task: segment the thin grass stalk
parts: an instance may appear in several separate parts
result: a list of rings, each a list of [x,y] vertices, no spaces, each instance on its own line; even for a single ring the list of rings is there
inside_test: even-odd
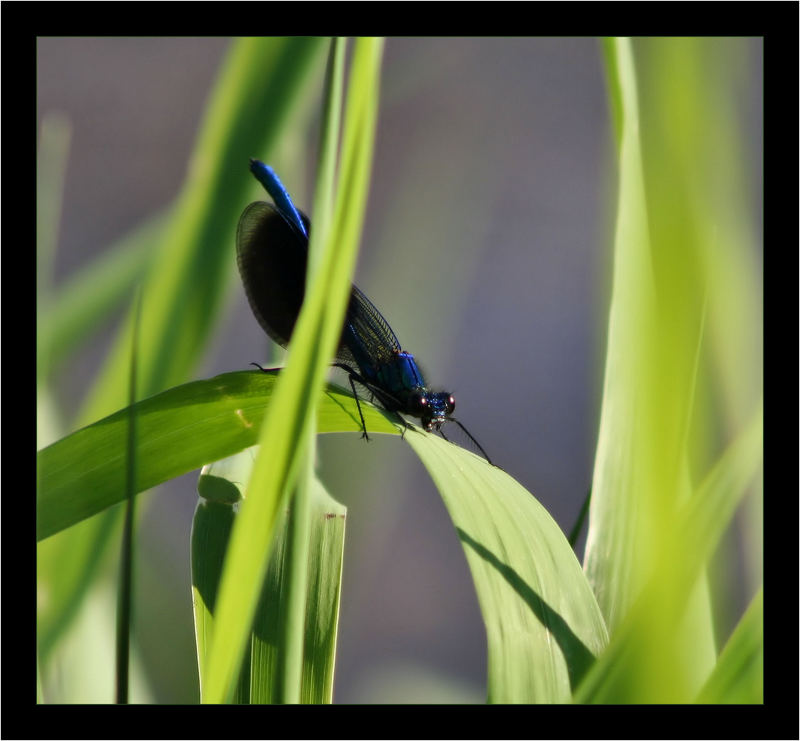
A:
[[[308,559],[310,532],[310,503],[314,448],[309,439],[304,462],[289,510],[286,570],[286,599],[285,606],[280,615],[277,685],[275,694],[279,704],[296,704],[300,702],[303,665],[304,632],[308,577]],[[309,428],[309,434],[314,433],[316,427],[312,424]]]
[[[129,666],[132,605],[134,531],[136,480],[136,447],[137,443],[136,420],[138,333],[141,310],[141,290],[136,294],[130,361],[127,451],[126,493],[127,497],[122,538],[116,638],[116,704],[127,704],[129,699]]]
[[[286,607],[282,614],[282,625],[278,695],[280,703],[300,703],[308,582],[311,506],[310,502],[316,447],[316,422],[312,415],[304,444],[307,451],[299,480],[289,510],[289,526]],[[315,191],[313,236],[310,240],[306,279],[306,287],[311,289],[329,232],[335,183],[336,160],[341,122],[341,107],[343,80],[344,39],[332,39],[326,73],[317,178]]]
[[[326,74],[320,136],[320,144],[313,204],[314,228],[314,236],[310,238],[308,266],[306,278],[306,288],[310,287],[313,277],[317,271],[322,250],[329,233],[333,212],[337,158],[341,128],[341,112],[343,95],[344,61],[346,45],[345,38],[332,38]]]
[[[339,338],[354,268],[360,227],[365,208],[376,116],[378,73],[382,43],[375,39],[359,39],[355,44],[350,79],[344,141],[342,167],[348,174],[337,194],[337,214],[353,209],[350,218],[333,219],[335,224],[344,224],[348,229],[334,229],[326,244],[320,268],[303,306],[296,324],[285,370],[278,378],[275,395],[267,410],[259,441],[260,449],[242,510],[235,526],[220,588],[220,602],[209,660],[209,702],[223,702],[230,694],[255,610],[277,515],[285,494],[295,482],[302,457],[302,442],[322,391],[325,374]]]

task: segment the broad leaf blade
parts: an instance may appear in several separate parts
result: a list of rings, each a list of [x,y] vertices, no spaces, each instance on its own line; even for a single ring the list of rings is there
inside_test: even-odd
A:
[[[602,407],[592,486],[592,497],[584,563],[585,568],[611,633],[626,614],[650,568],[652,505],[636,504],[650,488],[648,476],[651,471],[648,438],[636,432],[646,428],[649,397],[646,381],[647,342],[653,332],[654,298],[655,289],[650,253],[644,178],[638,120],[638,100],[635,74],[629,40],[608,40],[606,44],[607,65],[616,75],[611,81],[615,111],[618,117],[619,167],[619,195],[614,252],[613,294],[610,308]]]
[[[513,478],[474,454],[415,428],[404,435],[429,471],[447,507],[468,559],[487,631],[488,649],[488,700],[497,703],[568,702],[586,670],[607,644],[607,632],[598,605],[577,559],[562,531],[540,503]]]
[[[229,373],[179,386],[137,403],[138,437],[137,491],[141,491],[249,447],[257,442],[264,410],[270,400],[277,373],[256,372]],[[125,443],[127,411],[124,409],[72,434],[39,452],[37,458],[39,481],[37,508],[37,539],[45,538],[124,499],[125,463]],[[318,432],[357,431],[361,429],[355,402],[349,393],[330,386],[321,399],[318,420]],[[367,403],[361,402],[369,432],[397,433],[397,428],[385,415]]]
[[[346,508],[331,497],[319,480],[313,477],[309,516],[309,541],[306,555],[308,570],[304,616],[301,624],[303,664],[301,668],[300,701],[307,703],[331,703],[332,695],[341,583]],[[250,449],[204,468],[197,485],[201,498],[196,511],[192,531],[192,581],[198,661],[202,696],[206,683],[205,661],[213,628],[217,594],[224,559],[238,507],[232,506],[242,498],[253,466],[255,449]],[[282,622],[287,619],[287,541],[288,519],[283,514],[279,520],[250,641],[233,698],[235,704],[275,703],[280,701],[279,652],[283,650],[280,639]]]
[[[191,547],[192,598],[201,699],[205,690],[206,680],[205,661],[213,632],[219,580],[236,512],[231,502],[208,499],[201,497],[196,508],[192,524]],[[241,670],[238,685],[233,697],[233,704],[248,704],[250,693],[250,669],[248,656]],[[233,458],[248,456],[247,451]],[[238,490],[235,484],[231,483],[231,487]]]
[[[681,630],[699,586],[704,587],[704,568],[752,483],[758,477],[762,464],[763,419],[759,408],[747,427],[729,447],[692,497],[678,513],[671,550],[664,549],[655,565],[653,573],[606,650],[589,672],[576,695],[578,702],[613,703],[638,701],[681,702],[687,689],[684,683],[665,681],[665,677],[676,676],[681,667],[692,660],[683,655],[686,639]],[[674,597],[668,601],[664,600],[665,590]]]
[[[304,703],[330,703],[332,699],[333,678],[338,622],[346,509],[329,495],[319,480],[313,477],[309,512],[309,541],[306,555],[308,567],[304,613],[300,626],[302,637],[302,663],[298,700]],[[284,701],[285,694],[280,669],[282,662],[281,652],[286,652],[282,624],[293,617],[288,611],[288,517],[282,514],[277,525],[267,573],[253,627],[251,665],[251,703],[276,703]]]
[[[614,281],[609,323],[603,402],[595,466],[585,566],[614,639],[578,699],[597,702],[690,702],[708,677],[716,658],[704,560],[739,504],[760,457],[761,438],[757,423],[745,428],[746,412],[759,416],[758,356],[760,339],[751,322],[761,313],[743,256],[746,214],[735,183],[742,150],[729,115],[734,94],[729,66],[738,52],[723,41],[691,39],[612,40],[605,43],[618,123],[620,189],[614,251]],[[740,476],[728,453],[713,470],[738,480],[734,486],[694,486],[695,480],[713,465],[712,452],[741,430],[746,476]],[[735,298],[752,309],[735,327],[719,310],[732,297],[731,284],[742,288]],[[736,424],[723,432],[723,416],[713,413],[723,396],[719,389],[732,389],[724,411]],[[713,352],[717,344],[741,362],[715,366]],[[745,388],[739,377],[757,381]]]

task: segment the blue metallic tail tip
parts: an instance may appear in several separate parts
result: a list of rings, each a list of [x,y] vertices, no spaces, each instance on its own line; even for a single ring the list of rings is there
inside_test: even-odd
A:
[[[262,185],[273,200],[278,210],[281,214],[297,232],[307,239],[308,233],[301,216],[294,205],[286,189],[273,169],[261,161],[250,157],[250,170],[255,177]]]
[[[268,165],[261,161],[255,158],[250,158],[250,170],[255,175],[258,180],[266,185],[266,181],[275,182],[283,189],[283,186],[274,170]]]
[[[273,191],[278,191],[285,195],[286,198],[290,200],[285,188],[275,172],[270,166],[259,160],[254,158],[250,158],[250,169],[252,173],[256,178],[274,198],[275,197]]]

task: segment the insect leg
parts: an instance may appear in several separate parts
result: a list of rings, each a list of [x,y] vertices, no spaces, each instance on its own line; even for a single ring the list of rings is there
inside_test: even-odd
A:
[[[362,437],[369,441],[365,422],[361,408],[359,398],[355,388],[354,379],[354,375],[349,375],[348,378],[357,406],[362,426]]]
[[[369,441],[365,422],[361,408],[359,398],[356,390],[354,381],[358,381],[363,384],[363,381],[360,375],[355,372],[350,366],[340,363],[335,363],[334,366],[345,370],[348,374],[348,378],[357,407],[362,426],[362,437]]]
[[[282,368],[281,367],[271,368],[264,368],[259,364],[251,361],[250,365],[253,365],[263,372],[268,372],[278,370],[282,370]]]

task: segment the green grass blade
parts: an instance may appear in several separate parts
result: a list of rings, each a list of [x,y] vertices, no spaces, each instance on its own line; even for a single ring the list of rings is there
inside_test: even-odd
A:
[[[37,543],[37,644],[41,661],[46,665],[51,653],[77,613],[83,597],[100,572],[103,561],[102,557],[110,543],[119,538],[121,521],[116,510],[108,510],[100,516],[75,524],[70,528]]]
[[[259,441],[261,448],[242,511],[235,527],[220,589],[220,605],[208,667],[209,681],[208,702],[222,702],[229,697],[254,613],[270,547],[270,539],[281,503],[296,479],[299,463],[305,453],[302,443],[340,333],[350,289],[360,228],[364,213],[377,107],[377,91],[381,44],[376,39],[358,39],[355,44],[352,62],[344,133],[340,182],[333,229],[325,248],[318,273],[308,292],[296,325],[289,351],[286,371],[281,377],[267,414]]]
[[[43,382],[61,358],[61,348],[69,333],[63,323],[56,327],[53,322],[67,315],[60,291],[54,297],[51,283],[53,264],[57,245],[71,127],[70,122],[59,115],[49,115],[43,119],[37,165],[37,448],[48,444],[62,434],[63,425],[49,390]],[[46,665],[52,650],[71,622],[89,585],[96,576],[106,546],[116,532],[111,514],[95,522],[82,524],[69,532],[37,545],[37,647],[39,659]]]
[[[308,569],[309,573],[305,620],[304,662],[300,699],[302,703],[331,703],[333,698],[333,681],[336,652],[344,550],[344,540],[347,509],[331,497],[315,477],[312,499],[312,514]]]
[[[310,286],[312,277],[318,268],[324,245],[328,237],[333,214],[337,156],[341,127],[341,114],[343,90],[345,42],[344,38],[334,38],[331,43],[326,79],[320,140],[320,148],[314,197],[314,238],[309,247],[309,260],[305,286]]]
[[[685,686],[665,682],[663,677],[673,675],[676,658],[691,661],[681,654],[683,636],[676,627],[681,625],[694,597],[692,588],[701,580],[705,566],[762,466],[763,414],[758,410],[748,426],[720,459],[693,496],[680,511],[674,533],[675,539],[671,549],[663,551],[650,579],[617,632],[607,650],[592,668],[576,695],[578,702],[613,703],[638,701],[653,702],[679,702],[685,699]],[[666,588],[671,598],[668,602],[661,598]],[[654,635],[661,641],[654,646]]]
[[[235,42],[213,91],[192,158],[186,184],[170,216],[159,251],[150,266],[144,290],[149,299],[142,318],[141,385],[145,396],[184,380],[203,351],[213,329],[228,280],[233,277],[235,224],[250,184],[239,174],[251,155],[267,156],[288,123],[304,91],[316,52],[321,48],[321,39],[292,38],[288,39],[245,39]],[[38,619],[40,646],[43,658],[76,609],[105,551],[109,535],[116,527],[114,510],[83,524],[79,528],[40,545],[38,574],[41,599]],[[87,290],[82,281],[67,296],[74,311],[49,316],[41,335],[42,348],[53,349],[54,357],[68,350],[97,321],[87,313],[108,308],[141,265],[128,253],[115,265],[104,261],[103,276]],[[124,406],[129,324],[124,324],[104,368],[79,417],[83,425]],[[45,520],[52,514],[61,527],[77,520],[71,515],[85,510],[78,504],[66,519],[61,519],[63,501],[49,502],[47,492],[38,501],[38,510]],[[52,576],[43,568],[47,564],[60,564],[65,572]],[[101,493],[96,499],[103,509],[110,499]],[[65,332],[60,319],[69,319]],[[83,495],[73,492],[76,502]]]
[[[305,613],[300,621],[303,631],[300,701],[306,703],[330,703],[332,699],[333,673],[337,633],[346,508],[332,499],[318,480],[313,478],[308,517],[309,545],[306,551],[309,578],[306,583]],[[232,505],[242,497],[254,462],[254,448],[203,469],[198,486],[202,498],[196,511],[192,534],[192,571],[197,645],[202,695],[205,687],[205,663],[224,556],[236,513]],[[233,699],[235,703],[279,703],[283,696],[279,667],[281,625],[293,617],[286,607],[288,586],[287,524],[285,516],[280,516],[250,641]]]
[[[316,429],[312,418],[306,433],[304,460],[289,509],[288,542],[285,564],[285,614],[280,622],[281,629],[277,646],[279,673],[274,695],[279,703],[296,703],[300,702],[303,671],[304,630],[308,585],[308,554],[310,546],[310,514],[313,479],[313,461],[316,457]],[[334,179],[340,127],[345,43],[344,39],[331,39],[326,75],[317,180],[315,192],[313,237],[310,241],[306,286],[311,289],[322,259],[324,246],[328,238],[335,190]]]
[[[725,646],[709,679],[697,698],[697,703],[712,704],[759,704],[763,702],[763,588],[759,590]]]
[[[192,158],[185,185],[175,207],[160,250],[150,269],[142,291],[149,297],[142,314],[141,390],[146,396],[185,380],[200,357],[214,326],[224,292],[233,274],[233,238],[236,222],[252,182],[241,173],[254,153],[270,154],[295,105],[321,41],[296,37],[287,39],[240,39],[234,43],[214,88]],[[130,339],[125,331],[119,337],[80,417],[83,423],[91,422],[124,404],[124,376]]]
[[[472,575],[487,632],[488,648],[488,700],[496,703],[569,702],[581,678],[607,644],[607,631],[596,601],[572,548],[556,523],[532,495],[498,467],[434,435],[412,429],[404,437],[423,461],[441,494],[463,546]]]
[[[584,564],[612,636],[638,598],[664,548],[669,548],[676,507],[685,502],[690,492],[686,441],[703,327],[702,312],[696,310],[695,295],[690,294],[682,307],[672,310],[669,278],[674,273],[659,234],[652,229],[651,195],[645,188],[649,161],[644,159],[640,107],[632,45],[628,39],[616,39],[605,44],[619,149],[619,195],[614,252],[614,268],[602,408],[593,480],[589,527]],[[694,585],[691,606],[680,625],[666,625],[658,619],[660,602],[678,599],[668,587],[689,592],[692,584],[678,586],[674,581],[666,585],[653,606],[652,642],[662,645],[671,640],[673,661],[660,662],[658,650],[640,652],[641,664],[660,676],[654,683],[663,686],[663,696],[683,697],[697,690],[715,661],[709,600],[705,583]],[[633,682],[627,686],[647,697],[646,684]],[[683,635],[683,642],[674,639],[676,627]],[[702,293],[703,288],[693,281],[690,287]]]
[[[637,89],[632,43],[618,39],[606,44],[614,110],[620,110],[619,144],[620,188],[616,230],[614,276],[603,399],[585,565],[613,637],[611,648],[598,663],[578,699],[596,702],[690,702],[704,684],[716,660],[705,562],[747,490],[750,478],[743,475],[734,484],[694,487],[692,479],[712,466],[711,450],[730,437],[746,441],[740,463],[751,473],[761,456],[759,355],[761,335],[752,329],[753,316],[741,317],[738,326],[720,312],[732,300],[731,285],[755,318],[760,315],[759,291],[752,286],[743,241],[750,232],[736,185],[742,149],[729,115],[736,93],[730,80],[738,50],[726,40],[650,39],[635,43],[641,78]],[[720,397],[727,408],[724,415],[735,422],[719,436],[720,420],[713,413]],[[718,346],[739,364],[714,364]],[[727,454],[714,471],[739,471]],[[716,389],[730,389],[727,399]]]
[[[137,490],[142,491],[213,461],[222,459],[257,443],[264,409],[270,402],[278,373],[239,371],[179,386],[137,403],[138,437],[138,461]],[[121,501],[124,497],[126,421],[128,411],[123,409],[54,443],[38,453],[37,539],[41,540]],[[321,396],[317,422],[319,432],[360,431],[361,427],[355,403],[350,393],[331,385]],[[399,434],[396,424],[383,413],[363,401],[362,408],[370,432]]]
[[[313,476],[307,518],[309,532],[308,543],[304,556],[307,563],[308,578],[305,582],[304,612],[299,618],[301,641],[299,692],[295,703],[331,703],[337,630],[346,509],[330,497],[320,482]],[[251,703],[282,703],[287,701],[282,654],[286,653],[286,623],[295,619],[289,601],[291,573],[290,530],[287,516],[280,515],[266,576],[253,625],[251,666],[252,676]]]
[[[133,286],[143,278],[153,258],[156,248],[160,243],[168,217],[160,215],[150,219],[132,233],[124,238],[71,278],[52,298],[41,314],[37,329],[37,371],[42,373],[45,357],[50,369],[54,368],[105,322],[113,311],[130,297]]]
[[[313,471],[314,439],[306,441],[305,448],[306,452],[300,467],[300,473],[290,501],[288,515],[285,527],[286,532],[285,555],[283,561],[284,609],[278,622],[279,630],[275,646],[278,671],[271,685],[274,689],[275,702],[281,704],[297,704],[300,699],[300,689],[302,680],[304,627],[308,579],[308,551],[310,543],[310,502]],[[258,632],[258,610],[254,627]],[[313,422],[309,427],[308,436],[313,433]]]
[[[137,449],[136,420],[137,376],[138,328],[141,306],[141,293],[137,292],[135,307],[130,361],[128,421],[126,455],[126,473],[125,490],[126,502],[120,562],[120,576],[118,586],[117,619],[116,628],[116,703],[121,704],[128,704],[130,648],[133,602],[132,595],[133,587],[134,539]]]
[[[193,519],[191,541],[191,562],[193,606],[201,699],[205,691],[206,683],[205,665],[213,629],[218,587],[225,555],[236,513],[232,502],[205,498],[201,495]],[[234,704],[248,704],[250,696],[249,652],[242,668],[232,700]],[[235,483],[229,482],[230,488],[238,492]],[[246,452],[233,458],[247,457]],[[215,480],[224,478],[214,475]]]
[[[614,251],[613,293],[610,311],[603,398],[592,488],[592,497],[584,565],[611,632],[624,617],[650,565],[639,553],[649,554],[649,548],[639,546],[649,535],[644,529],[647,522],[637,501],[647,482],[642,478],[648,472],[645,443],[636,431],[647,424],[644,407],[644,351],[631,352],[631,348],[640,348],[652,334],[654,289],[638,123],[638,100],[633,62],[629,42],[615,39],[607,45],[608,67],[617,73],[612,88],[617,91],[622,120],[619,142],[620,190]]]
[[[199,475],[197,489],[200,497],[208,500],[232,505],[238,503],[244,495],[246,484],[252,471],[252,466],[258,448],[254,446],[229,457],[215,461],[203,466]]]
[[[577,541],[586,519],[591,501],[591,490],[590,488],[582,505],[575,523],[570,531],[568,538],[571,547],[574,549]]]

